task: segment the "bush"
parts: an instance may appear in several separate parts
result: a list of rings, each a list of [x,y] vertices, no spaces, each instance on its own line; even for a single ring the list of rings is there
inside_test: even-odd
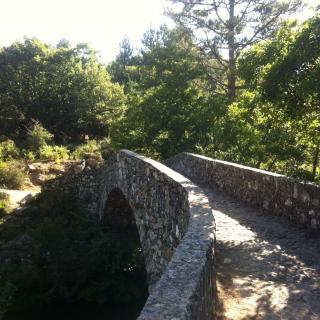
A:
[[[105,139],[101,141],[100,142],[100,146],[101,154],[103,158],[103,159],[107,160],[113,153],[114,155],[115,150],[112,146],[109,139]]]
[[[36,157],[35,153],[31,151],[25,150],[23,150],[23,154],[24,158],[28,161],[32,161],[31,162],[35,161]]]
[[[0,215],[2,215],[8,213],[10,206],[10,196],[8,194],[1,192],[0,193]]]
[[[8,288],[9,294],[12,290],[14,302],[9,311],[53,305],[59,301],[84,305],[89,304],[123,304],[146,298],[147,292],[143,254],[139,244],[139,236],[135,226],[119,227],[111,227],[97,222],[96,218],[89,214],[78,206],[74,198],[65,193],[57,192],[41,193],[31,204],[31,208],[24,211],[24,216],[28,215],[32,220],[23,230],[31,240],[30,245],[26,248],[30,263],[23,263],[15,268],[11,267],[0,266],[0,280],[5,279],[12,284]],[[0,282],[0,292],[5,292],[7,284]],[[0,241],[3,236],[3,231],[0,235]],[[0,308],[2,303],[0,294]]]
[[[3,160],[14,159],[18,158],[20,154],[19,150],[16,146],[14,141],[9,139],[0,143],[0,160]]]
[[[27,135],[28,135],[26,143],[27,142],[28,149],[29,149],[34,152],[39,152],[41,148],[45,146],[49,142],[53,140],[53,134],[52,134],[39,123],[39,122],[35,121],[33,126],[27,130]]]
[[[24,185],[28,177],[25,167],[23,162],[12,160],[13,161],[4,162],[0,162],[0,186],[3,187],[10,189],[21,189]]]
[[[72,156],[75,159],[81,159],[85,158],[87,154],[96,154],[98,158],[102,158],[100,150],[100,144],[95,140],[89,140],[84,144],[80,145],[73,151]]]
[[[60,146],[55,146],[45,145],[40,148],[40,159],[44,160],[49,159],[47,160],[51,159],[54,160],[58,162],[61,160],[67,160],[69,157],[69,151],[66,147]]]
[[[0,295],[0,319],[4,319],[3,318],[6,312],[10,310],[14,305],[14,295],[16,292],[16,286],[9,280],[3,277],[4,278],[0,278],[0,288],[1,286]]]

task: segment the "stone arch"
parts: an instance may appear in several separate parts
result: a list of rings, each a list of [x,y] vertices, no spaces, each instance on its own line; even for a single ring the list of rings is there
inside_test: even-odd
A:
[[[99,215],[102,222],[118,227],[134,227],[137,232],[137,236],[139,239],[144,259],[147,283],[150,291],[153,285],[157,279],[154,275],[152,264],[152,260],[150,256],[150,250],[146,235],[144,223],[140,218],[144,216],[146,209],[144,208],[137,208],[136,204],[127,192],[125,192],[126,188],[121,188],[121,186],[113,185],[109,184],[104,193],[102,201],[103,210]]]
[[[133,210],[128,200],[124,194],[119,188],[115,187],[115,188],[111,190],[107,196],[106,201],[104,208],[104,212],[102,218],[107,224],[114,226],[128,226],[136,224],[134,215]]]
[[[117,153],[114,158],[109,160],[99,171],[99,183],[96,193],[98,200],[98,208],[97,212],[100,220],[104,220],[104,216],[106,212],[106,206],[108,199],[122,194],[129,204],[132,210],[139,236],[144,258],[147,275],[147,280],[150,293],[162,275],[175,250],[186,231],[189,219],[187,193],[185,189],[176,181],[168,176],[166,170],[171,170],[166,167],[129,151],[124,150]]]

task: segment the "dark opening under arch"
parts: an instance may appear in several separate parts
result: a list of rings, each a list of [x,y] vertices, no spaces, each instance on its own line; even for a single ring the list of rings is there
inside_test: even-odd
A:
[[[128,201],[121,190],[115,187],[109,194],[107,198],[103,217],[103,221],[107,224],[111,226],[135,226],[135,220],[133,212],[131,207]]]
[[[132,296],[128,299],[130,300],[136,301],[136,305],[141,311],[144,305],[148,295],[148,283],[144,257],[138,230],[135,219],[134,214],[129,202],[123,193],[119,188],[115,188],[108,194],[102,219],[103,223],[112,230],[118,240],[118,244],[122,247],[127,256],[122,258],[129,263],[123,268],[123,270],[125,285],[128,286],[128,294],[137,296]]]

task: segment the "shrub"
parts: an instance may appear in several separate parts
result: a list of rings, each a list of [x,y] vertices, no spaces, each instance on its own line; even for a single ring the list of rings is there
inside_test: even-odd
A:
[[[101,154],[103,158],[103,159],[107,160],[115,151],[111,144],[109,139],[105,139],[101,141],[100,142],[100,146]]]
[[[27,130],[27,135],[28,135],[27,139],[27,143],[28,149],[35,152],[39,152],[39,150],[49,142],[53,140],[53,134],[52,134],[39,123],[39,122],[35,121],[33,126]]]
[[[6,283],[2,283],[1,279],[5,279],[14,285],[7,288],[14,293],[13,297],[15,304],[11,306],[10,311],[27,309],[34,306],[38,307],[54,305],[58,301],[80,304],[122,304],[146,298],[147,292],[143,254],[139,244],[139,236],[135,226],[117,227],[111,227],[97,222],[95,218],[79,207],[73,196],[57,191],[49,193],[41,193],[31,204],[30,208],[24,210],[24,216],[32,217],[32,224],[29,219],[28,228],[23,229],[31,240],[26,252],[30,259],[30,263],[23,263],[15,268],[0,266],[0,289],[2,293],[6,288]],[[3,236],[3,231],[0,235],[0,241]],[[0,294],[0,308],[2,302]]]
[[[58,162],[61,160],[67,160],[69,157],[69,151],[66,147],[62,146],[55,146],[45,145],[40,148],[40,159],[46,160],[44,159],[50,159],[54,160]]]
[[[27,161],[31,161],[31,162],[35,161],[36,157],[35,153],[31,151],[27,150],[23,150],[23,153],[24,157]]]
[[[0,186],[3,187],[11,189],[21,189],[24,185],[28,177],[25,167],[23,162],[12,160],[13,161],[4,162],[0,162]]]
[[[80,145],[73,151],[72,156],[75,159],[80,159],[85,158],[87,154],[98,154],[96,155],[100,158],[102,158],[100,150],[100,144],[95,140],[89,140],[84,144]]]
[[[9,139],[2,142],[0,142],[0,160],[3,160],[14,159],[18,158],[20,153],[18,148],[16,146],[14,141]]]
[[[0,319],[4,319],[3,318],[6,312],[10,310],[14,305],[14,295],[16,292],[16,286],[9,280],[3,277],[4,278],[0,278],[0,288],[1,286],[0,295]]]
[[[8,213],[10,206],[10,196],[8,194],[1,192],[0,193],[0,215]]]

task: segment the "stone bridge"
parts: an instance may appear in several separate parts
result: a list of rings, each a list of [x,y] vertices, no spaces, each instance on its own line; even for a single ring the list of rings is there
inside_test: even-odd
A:
[[[142,320],[217,319],[320,319],[320,257],[319,246],[320,212],[320,188],[314,184],[300,182],[281,175],[187,153],[180,154],[166,161],[167,166],[129,151],[121,150],[112,156],[99,169],[62,177],[54,182],[54,186],[76,194],[79,200],[99,219],[108,218],[116,223],[117,219],[131,223],[126,215],[125,205],[129,206],[133,214],[145,259],[150,295],[138,319]]]

